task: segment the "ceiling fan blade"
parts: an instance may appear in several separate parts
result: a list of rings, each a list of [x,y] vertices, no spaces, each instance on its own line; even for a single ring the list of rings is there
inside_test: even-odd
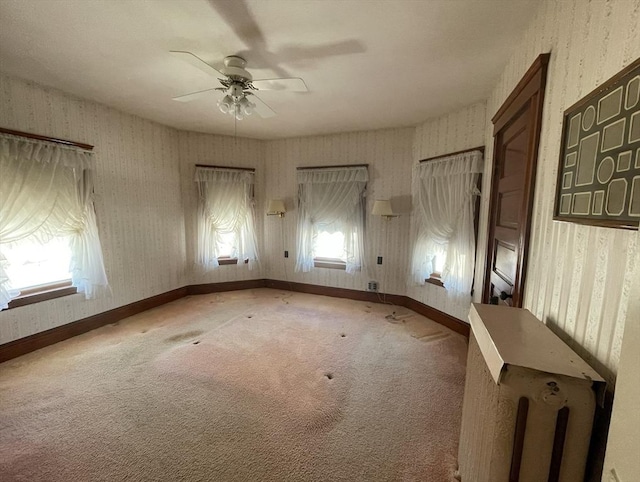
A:
[[[226,77],[216,69],[202,59],[196,55],[190,52],[186,51],[170,51],[174,56],[183,60],[189,63],[204,72],[217,78],[220,77]]]
[[[269,118],[275,116],[276,114],[270,107],[255,95],[256,94],[251,93],[252,98],[250,99],[255,105],[254,111],[261,117],[264,118]]]
[[[252,84],[256,89],[261,90],[289,91],[298,92],[309,92],[306,84],[302,78],[295,77],[293,78],[285,78],[265,79],[253,80]]]
[[[217,88],[211,88],[186,94],[171,98],[173,100],[183,102],[187,102],[198,99],[208,93],[219,89]]]

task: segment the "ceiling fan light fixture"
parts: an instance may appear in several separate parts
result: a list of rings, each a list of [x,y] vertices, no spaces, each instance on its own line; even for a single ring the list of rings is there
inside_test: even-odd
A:
[[[240,104],[236,102],[234,111],[235,113],[235,118],[239,121],[243,120],[244,116],[243,114],[243,110]]]
[[[260,118],[269,118],[277,115],[272,109],[254,93],[254,91],[267,90],[280,90],[294,92],[309,92],[303,79],[297,77],[264,79],[254,80],[250,72],[245,69],[247,63],[245,59],[237,55],[227,56],[224,60],[224,67],[218,70],[194,53],[180,50],[171,50],[173,54],[192,64],[201,70],[217,78],[222,87],[211,88],[174,97],[174,100],[184,102],[196,99],[201,95],[214,90],[225,92],[225,97],[216,104],[221,112],[239,119],[237,106],[240,105],[240,119],[255,112]],[[253,95],[254,103],[248,100],[246,95]]]
[[[229,113],[232,109],[234,104],[233,100],[229,95],[225,95],[218,103],[218,107],[222,113]]]
[[[251,115],[253,112],[254,107],[255,109],[255,104],[249,101],[245,95],[239,102],[239,106],[240,105],[242,109],[242,113],[247,116]]]

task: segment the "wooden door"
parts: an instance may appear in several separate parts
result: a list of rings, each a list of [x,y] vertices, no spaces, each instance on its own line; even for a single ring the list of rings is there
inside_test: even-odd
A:
[[[527,255],[530,232],[538,148],[546,73],[549,54],[539,56],[493,119],[494,135],[493,169],[489,218],[488,244],[483,297],[483,302],[522,307]]]

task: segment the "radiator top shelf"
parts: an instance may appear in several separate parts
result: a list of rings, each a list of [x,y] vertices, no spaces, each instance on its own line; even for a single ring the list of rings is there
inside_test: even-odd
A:
[[[604,383],[604,379],[542,322],[526,309],[473,303],[469,315],[469,320],[474,334],[494,381],[498,384],[507,365],[518,366],[552,374],[557,374],[589,381],[595,383]]]

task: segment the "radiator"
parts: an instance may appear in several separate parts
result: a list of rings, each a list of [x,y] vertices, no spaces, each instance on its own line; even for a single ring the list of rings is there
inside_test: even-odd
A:
[[[526,310],[501,306],[473,304],[469,317],[472,330],[469,346],[458,461],[457,479],[467,482],[583,482],[596,402],[603,395],[605,387],[604,380],[585,362],[541,322]]]

